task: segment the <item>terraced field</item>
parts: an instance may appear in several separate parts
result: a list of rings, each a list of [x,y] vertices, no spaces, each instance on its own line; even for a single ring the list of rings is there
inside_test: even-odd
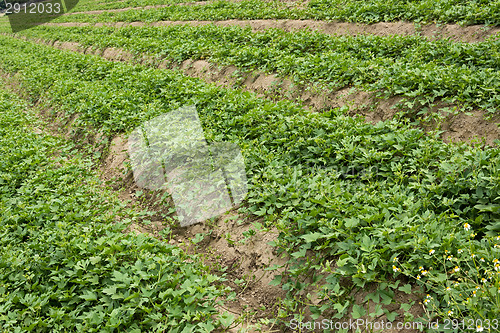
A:
[[[499,1],[397,1],[313,0],[308,2],[258,1],[225,1],[194,3],[175,1],[88,1],[80,1],[72,12],[43,25],[13,34],[5,18],[0,18],[0,71],[3,89],[0,94],[0,231],[3,250],[0,256],[0,327],[7,332],[314,332],[498,332],[500,325],[500,167],[498,114],[500,102]],[[244,160],[248,191],[244,201],[227,212],[183,228],[170,190],[140,188],[127,147],[132,131],[190,104],[195,107],[206,141],[213,146],[224,142],[239,147]]]

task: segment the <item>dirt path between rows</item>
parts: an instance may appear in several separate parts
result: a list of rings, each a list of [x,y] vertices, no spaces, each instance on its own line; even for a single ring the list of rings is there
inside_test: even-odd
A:
[[[278,28],[290,32],[308,29],[330,35],[349,36],[365,35],[388,36],[398,35],[403,36],[419,35],[427,38],[431,40],[448,38],[453,41],[458,42],[466,42],[470,43],[483,41],[487,38],[496,35],[500,32],[500,27],[487,27],[482,25],[462,26],[455,24],[435,24],[421,25],[409,22],[385,22],[370,24],[366,24],[342,22],[330,22],[311,20],[295,20],[291,19],[273,20],[266,19],[260,20],[248,20],[230,19],[232,20],[208,21],[161,21],[149,23],[137,21],[138,22],[119,22],[95,23],[76,22],[54,23],[49,23],[47,25],[72,27],[77,26],[113,26],[117,27],[132,26],[165,26],[185,24],[196,26],[212,24],[219,26],[250,26],[253,31],[263,31],[272,28]],[[192,2],[190,5],[197,4]]]

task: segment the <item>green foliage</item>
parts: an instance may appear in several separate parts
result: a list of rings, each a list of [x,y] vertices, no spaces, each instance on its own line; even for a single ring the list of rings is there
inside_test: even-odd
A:
[[[478,0],[369,0],[312,0],[308,5],[309,9],[308,13],[318,19],[347,21],[368,23],[400,21],[427,22],[454,22],[464,24],[483,24],[498,25],[500,18],[500,1]]]
[[[388,0],[312,0],[305,7],[298,6],[294,7],[277,0],[268,1],[256,0],[248,0],[235,2],[219,0],[212,3],[187,6],[173,6],[159,9],[133,10],[117,13],[106,13],[95,15],[81,14],[62,17],[57,21],[86,21],[90,22],[143,21],[149,22],[165,20],[215,20],[238,19],[303,19],[332,20],[367,23],[395,21],[431,22],[498,25],[500,21],[500,2],[496,0]]]
[[[175,0],[124,0],[120,1],[110,0],[105,1],[95,0],[80,0],[79,2],[71,12],[80,12],[100,10],[109,10],[127,8],[131,7],[131,8],[151,6],[193,2],[197,2],[198,1]]]
[[[336,109],[323,113],[311,113],[290,102],[284,101],[272,103],[245,92],[219,88],[175,72],[108,62],[98,57],[64,52],[7,37],[0,37],[0,65],[4,71],[14,74],[34,100],[46,101],[48,107],[65,110],[67,116],[78,112],[79,117],[76,126],[101,128],[107,134],[131,130],[142,122],[183,105],[196,104],[208,141],[229,141],[240,145],[246,162],[249,187],[247,202],[250,211],[264,218],[263,225],[276,224],[281,233],[275,245],[279,251],[291,255],[287,273],[275,279],[289,292],[289,299],[282,304],[296,311],[298,294],[306,288],[303,278],[307,275],[322,287],[318,295],[321,306],[313,308],[315,316],[334,308],[340,318],[352,309],[356,315],[363,316],[364,307],[352,307],[349,288],[363,288],[370,283],[381,283],[378,298],[385,306],[394,302],[395,289],[405,293],[414,291],[405,284],[383,282],[398,278],[403,274],[417,284],[415,276],[419,266],[432,267],[435,279],[421,287],[444,300],[449,266],[438,265],[429,251],[434,250],[436,254],[470,247],[492,262],[498,255],[498,247],[491,247],[492,238],[497,236],[498,210],[500,195],[500,157],[498,148],[445,144],[439,138],[395,121],[382,122],[374,126],[346,116]],[[464,305],[459,318],[498,318],[498,306],[485,306],[486,300],[477,306]],[[426,319],[442,316],[448,306],[439,302]],[[464,257],[460,263],[462,271],[474,266],[473,259]],[[463,234],[466,222],[474,230],[475,236]],[[347,276],[352,283],[350,287],[346,287],[338,282]],[[94,295],[82,291],[81,295],[93,302]],[[491,280],[491,286],[498,289],[498,280]],[[396,313],[388,311],[387,316],[394,319]]]
[[[111,47],[123,48],[141,56],[145,53],[177,62],[189,59],[207,59],[219,64],[237,66],[245,70],[260,70],[290,77],[298,84],[316,83],[336,88],[356,86],[364,90],[375,91],[387,96],[399,95],[408,98],[412,104],[422,107],[444,102],[461,105],[461,111],[474,107],[493,113],[498,111],[500,104],[500,57],[500,39],[494,37],[482,43],[451,43],[447,40],[429,41],[423,37],[413,36],[379,37],[375,36],[339,37],[304,31],[289,33],[276,29],[253,33],[250,28],[209,26],[195,27],[183,25],[168,27],[129,27],[120,29],[108,28],[76,28],[46,27],[28,30],[24,34],[33,38],[78,42],[84,45],[102,48]]]
[[[217,320],[216,301],[225,292],[218,285],[222,279],[209,273],[196,256],[187,255],[183,250],[143,235],[123,234],[123,226],[117,219],[133,218],[116,199],[97,184],[96,175],[89,171],[93,165],[82,157],[68,144],[54,137],[33,133],[29,126],[37,121],[25,110],[29,107],[12,96],[0,91],[0,217],[0,316],[0,326],[4,332],[117,332],[126,330],[130,332],[208,332],[230,321],[226,314]]]

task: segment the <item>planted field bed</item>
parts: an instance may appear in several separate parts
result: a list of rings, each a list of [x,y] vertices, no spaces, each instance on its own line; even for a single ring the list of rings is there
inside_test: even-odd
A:
[[[182,3],[189,3],[192,1],[176,0],[135,0],[111,1],[83,0],[79,0],[78,5],[71,12],[90,12],[105,10],[120,10],[125,9],[146,7],[155,6],[165,6]]]
[[[244,1],[215,1],[204,4],[184,6],[172,6],[161,8],[104,13],[93,16],[83,13],[58,18],[58,22],[83,21],[95,22],[138,21],[146,21],[150,22],[166,20],[215,20],[238,19],[307,19],[366,23],[404,21],[423,23],[437,22],[442,23],[458,23],[468,25],[477,24],[498,25],[500,21],[500,9],[498,1],[475,0],[403,1],[393,0],[389,1],[375,0],[366,1],[352,0],[338,0],[284,1],[275,0],[271,1],[246,0]],[[78,6],[74,11],[79,11]]]
[[[174,71],[107,61],[99,57],[63,51],[7,36],[0,36],[0,69],[15,79],[26,98],[72,122],[74,128],[99,134],[109,142],[117,135],[126,135],[146,121],[186,105],[195,105],[208,142],[229,142],[239,145],[245,161],[249,192],[239,212],[261,218],[249,236],[267,228],[277,228],[279,235],[272,245],[288,262],[273,268],[281,272],[270,284],[282,287],[287,293],[268,322],[281,331],[293,330],[290,321],[364,319],[426,323],[427,331],[441,331],[428,327],[428,322],[456,319],[491,332],[499,316],[500,298],[498,211],[500,160],[498,147],[462,143],[446,144],[434,133],[426,133],[405,121],[391,120],[373,125],[349,116],[345,108],[334,108],[314,114],[293,101],[270,101],[245,91],[222,88]],[[134,52],[170,56],[175,60],[205,57],[224,64],[234,64],[243,68],[275,71],[310,82],[317,81],[334,85],[361,85],[390,94],[400,94],[430,103],[438,99],[495,114],[498,109],[498,61],[494,52],[499,45],[495,39],[476,44],[432,42],[416,37],[380,37],[338,38],[308,33],[287,34],[276,30],[253,35],[247,28],[183,27],[164,28],[90,29],[45,27],[27,31],[25,36],[74,41],[88,45],[121,47]],[[212,302],[230,292],[215,288],[220,277],[211,275],[202,266],[193,273],[204,287],[203,302],[181,296],[183,291],[198,295],[192,286],[160,279],[148,289],[134,289],[134,303],[146,297],[175,297],[175,309],[158,310],[154,299],[137,307],[158,321],[132,315],[118,324],[147,331],[201,330],[224,329],[232,318],[215,310]],[[76,284],[84,296],[71,298],[67,317],[61,315],[61,327],[70,330],[77,324],[99,329],[115,325],[118,312],[102,305],[104,314],[84,316],[77,312],[84,308],[100,311],[94,304],[110,298],[115,308],[127,308],[132,296],[108,287],[106,278],[86,284]],[[115,233],[116,245],[145,239],[156,247],[181,258],[176,272],[196,268],[181,250],[149,238]],[[52,313],[50,301],[33,310],[31,323],[12,322],[5,307],[1,313],[1,323],[22,329],[32,324],[41,331]],[[8,274],[4,274],[0,296],[20,312],[27,306],[14,294],[24,295],[32,287],[13,286]],[[73,293],[75,286],[42,278],[49,273],[35,271],[39,287],[49,288],[46,294]],[[48,233],[64,220],[70,229],[73,214],[38,215],[37,210],[27,210],[41,221],[55,221],[43,224]],[[14,216],[11,206],[27,207],[16,198],[26,191],[6,190],[3,211]],[[84,214],[87,228],[117,228],[110,213],[106,221]],[[26,219],[5,219],[9,237],[26,231]],[[24,138],[30,132],[13,126],[5,139]],[[82,255],[79,250],[60,252],[61,260],[76,261],[69,254]],[[122,272],[138,263],[116,262],[113,269]],[[54,192],[50,195],[73,201],[73,192]],[[16,247],[3,260],[10,264],[18,256]],[[91,205],[115,210],[113,201]],[[393,69],[392,77],[383,73],[386,66]],[[189,306],[202,306],[196,316]],[[433,74],[434,80],[413,82]],[[171,216],[164,222],[177,229]],[[166,316],[172,312],[180,316],[177,321]],[[5,109],[20,112],[11,102]],[[157,258],[132,249],[133,254]],[[7,269],[3,272],[20,272],[20,268]],[[31,243],[17,243],[23,250]],[[29,140],[26,144],[35,145],[39,141]],[[130,272],[126,281],[135,281]],[[14,170],[6,164],[1,170]],[[435,59],[441,67],[428,62]],[[114,293],[124,296],[113,300]],[[234,45],[243,45],[239,53]],[[25,170],[15,177],[25,177]],[[35,208],[46,206],[34,202]]]
[[[207,332],[228,323],[228,314],[219,313],[216,307],[220,302],[219,297],[230,292],[222,285],[223,277],[211,274],[207,266],[201,264],[198,256],[188,254],[178,247],[145,235],[123,234],[124,230],[130,222],[139,219],[139,213],[129,209],[112,193],[101,186],[92,161],[79,151],[72,142],[50,135],[41,130],[45,125],[25,101],[1,89],[0,94],[0,236],[0,326],[3,332],[147,332],[154,331],[177,332]],[[2,49],[13,51],[2,40]]]
[[[428,108],[438,104],[455,107],[453,111],[463,112],[475,109],[485,110],[491,116],[497,113],[500,102],[500,60],[499,56],[500,40],[494,37],[478,43],[450,43],[446,40],[430,41],[420,36],[399,36],[381,37],[368,35],[355,37],[349,36],[338,37],[305,31],[290,32],[274,29],[254,33],[249,28],[181,25],[166,27],[127,27],[119,29],[107,27],[98,28],[88,27],[45,27],[25,32],[25,36],[63,42],[77,42],[85,47],[108,48],[120,48],[142,57],[148,55],[178,63],[187,60],[206,60],[219,65],[234,65],[242,71],[257,70],[292,79],[292,83],[298,85],[314,84],[333,89],[355,87],[361,90],[376,92],[382,97],[400,96],[408,99],[408,111],[415,111],[414,105]]]
[[[287,33],[276,28],[254,33],[248,28],[234,27],[176,25],[165,27],[126,27],[118,29],[110,27],[43,27],[23,32],[21,36],[46,43],[56,43],[60,47],[100,54],[109,59],[145,62],[156,66],[182,69],[185,73],[227,85],[234,85],[278,99],[297,99],[317,112],[339,106],[351,115],[363,114],[372,122],[397,117],[427,129],[444,129],[442,137],[448,140],[468,140],[477,136],[485,136],[488,145],[498,138],[498,127],[493,124],[497,118],[499,85],[498,70],[498,39],[492,37],[483,42],[471,43],[450,43],[446,40],[431,41],[419,36],[401,36],[379,37],[369,35],[340,37],[304,31]]]

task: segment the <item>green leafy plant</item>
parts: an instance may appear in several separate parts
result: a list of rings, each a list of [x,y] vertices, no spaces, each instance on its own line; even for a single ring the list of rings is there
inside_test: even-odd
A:
[[[262,226],[276,226],[280,233],[274,244],[279,253],[288,254],[287,270],[275,280],[289,293],[277,317],[284,320],[292,313],[305,315],[305,306],[312,306],[304,296],[310,281],[321,288],[313,315],[319,316],[333,309],[340,318],[347,314],[362,315],[363,304],[353,304],[349,297],[351,293],[373,283],[386,284],[387,294],[378,296],[390,305],[394,300],[395,290],[405,293],[419,284],[417,267],[433,268],[430,281],[421,285],[422,291],[439,300],[423,320],[432,320],[445,315],[450,307],[440,301],[447,295],[445,288],[449,283],[449,262],[442,263],[428,252],[432,250],[441,256],[446,250],[458,254],[459,249],[471,248],[487,260],[489,266],[477,271],[483,275],[497,257],[496,250],[490,243],[498,234],[498,216],[500,173],[500,157],[498,148],[444,143],[436,136],[411,127],[407,123],[393,120],[372,125],[345,115],[342,111],[334,109],[324,113],[312,113],[289,101],[270,102],[249,93],[222,88],[183,76],[179,72],[108,62],[98,57],[66,52],[0,35],[0,66],[3,71],[14,75],[31,99],[43,101],[47,106],[64,112],[62,117],[79,114],[74,126],[81,129],[98,128],[107,135],[130,131],[142,122],[183,105],[196,105],[208,141],[225,141],[239,144],[245,159],[249,190],[244,209],[262,218]],[[21,241],[26,231],[16,227],[32,218],[24,202],[10,199],[1,204],[20,208],[11,214],[11,229]],[[465,307],[454,314],[464,319],[474,318],[479,313],[486,318],[498,317],[498,308],[486,305],[486,299],[471,307]],[[29,173],[16,160],[14,153],[12,163],[20,170],[9,174],[5,192],[11,198]],[[78,293],[89,304],[100,300],[101,289],[82,286]],[[52,221],[51,211],[67,206],[51,201],[52,207],[43,205],[45,214],[36,221]],[[183,304],[170,310],[181,318],[182,308],[195,304],[177,299],[178,293],[167,288],[166,293]],[[114,286],[114,271],[124,272],[112,266],[105,275]],[[216,299],[215,291],[208,286],[203,289],[209,299]],[[72,254],[79,243],[72,238],[60,241],[75,244],[67,250]],[[474,236],[462,234],[466,222],[474,232]],[[97,253],[107,246],[89,241]],[[179,262],[177,267],[188,276],[188,267]],[[148,113],[143,106],[154,103],[158,106]],[[476,267],[464,258],[460,267]],[[126,247],[120,238],[112,249]],[[183,290],[193,290],[193,280],[185,280],[192,284],[183,286]],[[396,317],[393,311],[384,314],[390,319]],[[173,254],[174,248],[166,247],[167,253]],[[201,310],[204,317],[213,312]],[[66,238],[67,230],[58,235]],[[69,273],[73,279],[75,267]],[[338,283],[347,278],[349,283]],[[141,251],[129,250],[135,255]]]

